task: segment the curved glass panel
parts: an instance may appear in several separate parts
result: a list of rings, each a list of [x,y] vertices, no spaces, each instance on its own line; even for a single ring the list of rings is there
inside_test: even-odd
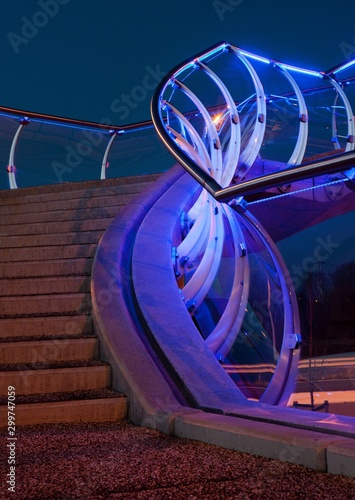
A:
[[[258,199],[250,200],[248,208],[261,222],[275,241],[289,270],[296,292],[300,315],[302,336],[301,353],[295,390],[290,399],[289,405],[312,410],[324,410],[324,401],[329,402],[325,411],[353,416],[354,389],[355,337],[355,260],[354,256],[355,236],[355,184],[340,173],[315,178],[310,182],[308,188],[304,189],[304,182],[292,185],[293,193],[270,198],[265,194]]]
[[[270,382],[278,361],[282,345],[284,330],[283,295],[279,276],[268,250],[250,225],[241,219],[241,224],[246,243],[250,272],[250,284],[248,300],[242,325],[237,337],[222,365],[243,392],[248,398],[259,399]]]

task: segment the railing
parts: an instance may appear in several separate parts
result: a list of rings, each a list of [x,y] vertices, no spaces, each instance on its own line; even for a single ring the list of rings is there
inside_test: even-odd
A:
[[[173,264],[183,299],[206,343],[223,365],[249,363],[248,355],[255,364],[263,363],[270,368],[268,378],[258,385],[249,380],[235,380],[246,395],[271,404],[284,404],[292,390],[297,371],[301,330],[296,296],[290,274],[274,243],[260,224],[248,211],[246,199],[259,193],[259,199],[297,194],[316,187],[328,188],[334,183],[352,181],[355,170],[355,127],[351,101],[355,103],[355,80],[350,71],[354,69],[354,61],[327,72],[313,71],[266,59],[223,42],[193,57],[171,70],[157,88],[151,103],[151,113],[156,130],[165,146],[180,164],[205,188],[198,200],[183,216],[185,222],[181,238],[176,241],[173,250]],[[329,174],[341,172],[335,180]]]
[[[311,178],[322,172],[337,172],[352,168],[355,164],[353,155],[341,156],[330,163],[306,160],[319,156],[346,153],[355,149],[355,121],[351,102],[355,102],[355,61],[350,61],[324,73],[296,67],[261,57],[223,42],[197,55],[170,71],[158,87],[151,102],[151,113],[156,130],[167,148],[180,164],[204,187],[220,201],[227,201],[239,196],[249,194],[250,184],[240,184],[243,179],[259,179],[251,184],[255,192],[263,190],[269,186],[278,186],[303,178]],[[212,153],[215,148],[223,159],[224,167],[228,172],[221,183],[215,171],[210,170],[212,155],[208,164],[204,165],[197,158],[205,134],[208,141],[207,149]],[[208,84],[212,78],[218,88],[220,105],[202,104],[211,88]],[[270,176],[261,176],[260,163],[271,171]],[[230,86],[235,90],[235,96],[228,90]],[[252,85],[246,83],[246,75],[251,81]],[[290,168],[301,164],[300,170]],[[243,74],[243,65],[247,70],[247,75]],[[293,123],[292,133],[290,138],[290,128]],[[281,85],[283,92],[277,92]],[[288,143],[289,151],[284,150]],[[205,76],[202,82],[200,74]],[[218,94],[214,88],[214,97]],[[280,132],[276,138],[276,129]],[[353,172],[347,174],[352,178]],[[280,82],[280,74],[284,82]],[[273,147],[276,139],[277,147]],[[232,188],[230,184],[238,184]]]
[[[157,138],[151,121],[121,127],[51,116],[7,108],[0,107],[0,160],[4,168],[4,174],[0,179],[0,189],[34,186],[38,185],[101,179],[166,171],[171,165],[171,159]]]

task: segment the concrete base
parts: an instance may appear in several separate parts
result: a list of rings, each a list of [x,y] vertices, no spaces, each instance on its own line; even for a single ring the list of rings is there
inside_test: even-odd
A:
[[[329,446],[327,450],[327,459],[328,469],[327,469],[329,473],[343,475],[355,478],[355,440],[342,440],[341,442],[335,443]]]
[[[299,429],[220,415],[204,414],[178,416],[175,420],[175,435],[182,438],[192,439],[238,451],[302,465],[318,471],[349,475],[354,477],[355,465],[355,440],[346,440],[342,437]]]

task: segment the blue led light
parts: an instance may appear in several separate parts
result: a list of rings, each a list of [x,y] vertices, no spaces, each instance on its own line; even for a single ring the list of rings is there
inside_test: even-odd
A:
[[[270,64],[270,60],[264,57],[256,55],[246,51],[242,50],[238,50],[238,53],[248,58],[253,59],[257,61],[262,62],[266,64]]]
[[[276,199],[283,197],[292,196],[298,193],[301,193],[317,189],[331,185],[336,184],[343,183],[349,180],[349,179],[345,177],[344,179],[340,179],[330,182],[325,183],[310,187],[297,190],[286,193],[284,193],[277,195],[249,202],[248,201],[248,205],[258,204],[261,203],[275,200]]]
[[[296,72],[312,76],[320,77],[321,78],[323,76],[322,73],[312,70],[310,70],[294,66],[282,63],[278,63],[279,66],[284,69],[287,70]]]
[[[351,61],[350,61],[342,66],[336,69],[333,73],[336,74],[347,69],[355,64],[355,59]]]
[[[174,78],[176,78],[180,75],[185,71],[190,68],[193,70],[195,69],[195,60],[191,61],[178,70],[174,75]]]
[[[227,44],[223,43],[223,44],[208,52],[199,57],[198,60],[203,60],[207,58],[215,55],[219,52],[224,52],[227,46]]]
[[[196,59],[190,61],[183,66],[175,73],[174,77],[176,78],[189,68],[196,69],[196,62],[205,60],[207,58],[218,55],[218,53],[224,52],[227,46],[225,43],[224,43],[219,46],[207,52]]]

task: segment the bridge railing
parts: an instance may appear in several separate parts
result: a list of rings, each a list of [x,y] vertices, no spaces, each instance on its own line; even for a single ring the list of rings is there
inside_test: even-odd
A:
[[[223,42],[187,60],[170,71],[158,86],[151,103],[151,113],[157,132],[170,153],[205,189],[194,205],[181,215],[184,221],[181,239],[177,238],[172,249],[174,267],[183,300],[207,345],[223,366],[252,362],[267,365],[268,376],[253,380],[236,376],[236,382],[246,395],[271,404],[285,404],[294,386],[300,352],[301,324],[294,280],[268,230],[268,225],[274,235],[278,231],[277,222],[290,212],[295,220],[300,221],[292,209],[300,199],[316,214],[322,204],[331,218],[339,207],[330,207],[328,202],[352,199],[352,186],[355,169],[354,79],[351,75],[354,65],[341,66],[328,72],[309,70],[261,57]],[[248,205],[264,202],[265,211],[273,216],[262,225]],[[294,232],[302,231],[307,223],[314,224],[315,218],[302,213],[302,207],[300,211],[305,223],[294,224]],[[275,213],[272,199],[290,196]],[[318,188],[316,196],[308,193]]]
[[[121,127],[57,117],[0,107],[0,163],[3,167],[3,173],[0,177],[0,189],[23,187],[101,179],[166,171],[172,165],[172,160],[158,139],[151,121]]]

